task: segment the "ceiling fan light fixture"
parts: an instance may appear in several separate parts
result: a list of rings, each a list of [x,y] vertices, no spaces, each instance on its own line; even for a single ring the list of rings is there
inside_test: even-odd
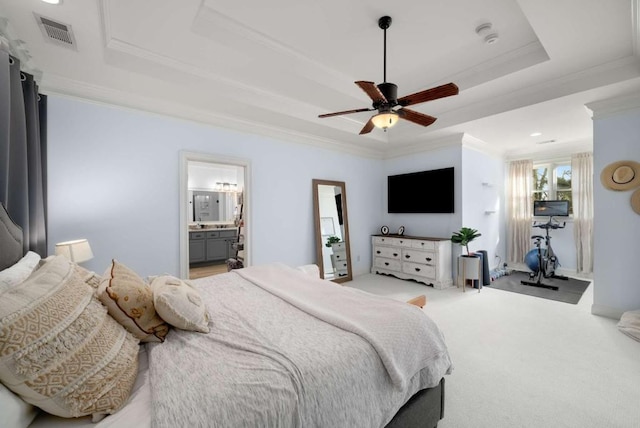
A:
[[[398,122],[399,118],[398,114],[394,112],[384,112],[376,115],[372,117],[372,121],[375,127],[382,129],[386,129],[392,127]]]

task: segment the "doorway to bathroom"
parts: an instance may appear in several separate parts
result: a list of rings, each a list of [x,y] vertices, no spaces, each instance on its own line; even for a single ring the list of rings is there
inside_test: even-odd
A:
[[[230,269],[249,265],[251,247],[249,243],[250,213],[249,193],[250,167],[248,160],[208,154],[185,152],[181,152],[180,159],[180,263],[181,277],[193,279],[227,272]]]

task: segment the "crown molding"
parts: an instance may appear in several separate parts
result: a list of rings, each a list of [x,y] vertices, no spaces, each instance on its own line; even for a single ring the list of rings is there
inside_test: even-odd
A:
[[[621,113],[638,110],[640,109],[640,94],[632,94],[623,96],[600,100],[586,104],[586,108],[591,111],[593,119],[601,119],[615,116]]]
[[[450,147],[461,147],[464,134],[462,133],[457,133],[452,135],[430,140],[426,140],[418,143],[397,147],[398,148],[388,149],[384,154],[384,159],[390,159],[402,157],[415,154],[418,154]]]
[[[256,135],[293,143],[302,144],[368,158],[382,159],[384,154],[379,150],[359,146],[271,125],[261,123],[178,104],[160,99],[152,98],[101,86],[86,83],[51,74],[47,74],[41,86],[42,91],[51,94],[76,98],[91,102],[138,111],[142,111],[181,120],[200,123],[234,131]]]
[[[502,159],[504,158],[504,150],[497,148],[492,146],[486,142],[467,133],[464,133],[462,137],[462,144],[463,148],[468,148],[476,151],[491,157]]]

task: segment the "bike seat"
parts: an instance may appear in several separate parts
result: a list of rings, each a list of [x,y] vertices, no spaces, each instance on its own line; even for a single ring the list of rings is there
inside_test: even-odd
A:
[[[544,239],[544,236],[539,235],[535,235],[530,238],[532,239]]]

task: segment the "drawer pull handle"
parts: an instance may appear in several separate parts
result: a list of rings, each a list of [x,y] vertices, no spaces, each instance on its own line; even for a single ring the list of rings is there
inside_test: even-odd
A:
[[[390,264],[387,262],[383,263],[387,266]]]
[[[416,273],[417,272],[420,272],[421,269],[419,268],[415,268]]]
[[[382,252],[378,250],[378,251],[375,252],[378,254],[380,254]]]
[[[399,241],[401,245],[404,241],[402,240],[401,240]]]
[[[426,261],[430,262],[432,259],[430,258],[426,258]]]
[[[408,259],[411,257],[411,256],[407,254],[406,256],[405,254],[405,258]]]
[[[396,257],[398,256],[398,253],[393,253],[393,256]]]
[[[336,259],[340,259],[340,255],[336,255]]]
[[[421,246],[424,246],[424,243],[421,243]]]

